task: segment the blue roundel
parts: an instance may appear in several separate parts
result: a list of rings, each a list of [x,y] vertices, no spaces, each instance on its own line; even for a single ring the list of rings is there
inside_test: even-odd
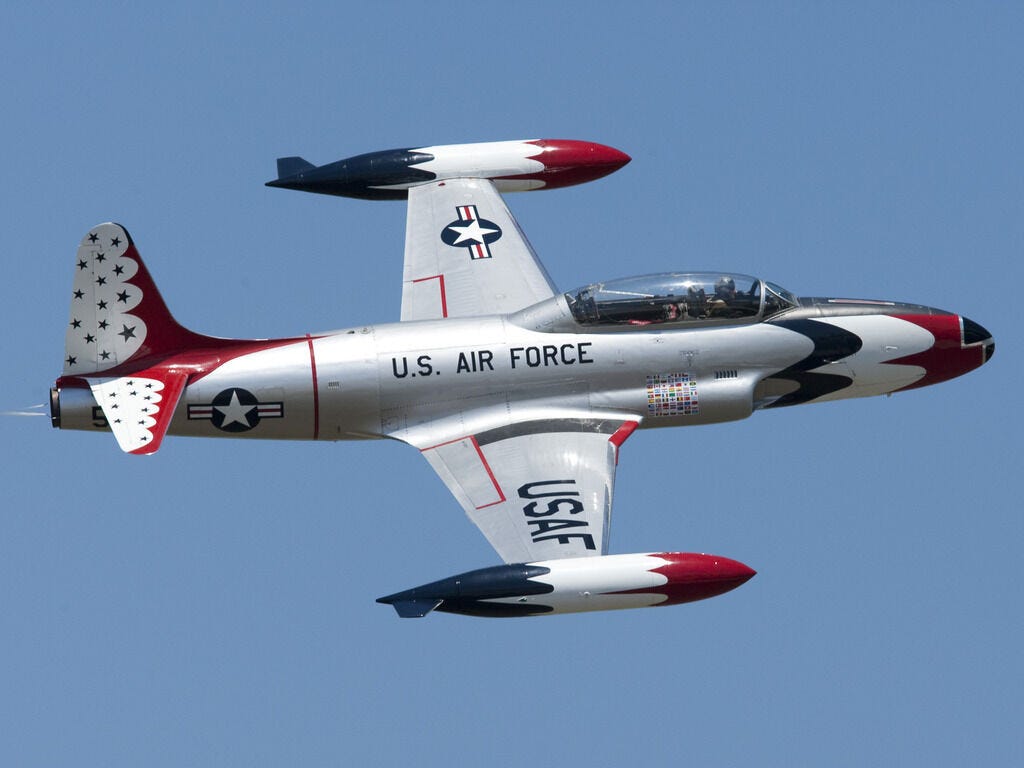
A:
[[[482,219],[474,222],[453,221],[442,231],[441,236],[442,241],[449,245],[461,247],[469,247],[475,244],[490,244],[502,237],[502,232],[498,225],[487,220]]]
[[[254,428],[260,422],[259,403],[255,395],[247,390],[240,388],[232,388],[221,391],[212,399],[212,421],[214,426],[224,431],[233,432],[243,432]]]
[[[488,246],[499,239],[502,234],[502,230],[496,223],[479,217],[476,205],[471,204],[456,207],[457,219],[449,223],[440,233],[441,241],[450,246],[470,249],[472,258],[489,258],[491,254]]]

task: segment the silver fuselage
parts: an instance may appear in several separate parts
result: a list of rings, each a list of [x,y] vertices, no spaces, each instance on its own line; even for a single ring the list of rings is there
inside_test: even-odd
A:
[[[696,425],[743,419],[760,407],[769,406],[796,386],[772,376],[812,356],[817,343],[806,335],[773,321],[670,329],[654,327],[586,332],[572,324],[562,296],[512,315],[370,325],[311,336],[235,357],[190,380],[169,428],[171,435],[308,440],[342,440],[392,437],[424,448],[437,433],[465,436],[502,423],[509,418],[632,417],[643,427]],[[887,361],[930,349],[935,340],[927,330],[888,314],[867,313],[860,311],[823,317],[843,334],[855,334],[861,344],[854,354],[815,362],[814,375],[846,377],[853,385],[812,399],[819,401],[881,394],[912,385],[925,371],[915,365],[890,365]],[[61,392],[61,427],[74,429],[106,429],[103,416],[88,389]],[[687,402],[665,401],[673,387],[687,396]]]

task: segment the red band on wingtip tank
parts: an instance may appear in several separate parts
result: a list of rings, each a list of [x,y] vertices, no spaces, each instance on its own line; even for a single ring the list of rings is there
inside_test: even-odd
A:
[[[538,147],[539,151],[528,158],[544,163],[545,169],[537,174],[527,174],[498,177],[504,179],[536,179],[544,182],[544,188],[559,188],[583,183],[603,177],[617,170],[631,161],[630,156],[614,148],[593,142],[559,139],[542,139],[526,142]]]
[[[610,594],[664,594],[667,599],[657,605],[665,606],[701,600],[722,594],[742,585],[757,573],[744,564],[728,558],[696,553],[656,553],[651,556],[667,560],[666,564],[649,570],[667,577],[668,583],[659,586],[614,592]]]

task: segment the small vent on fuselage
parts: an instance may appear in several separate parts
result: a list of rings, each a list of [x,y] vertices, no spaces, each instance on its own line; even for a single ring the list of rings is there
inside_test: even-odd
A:
[[[734,379],[738,378],[738,371],[734,369],[728,370],[716,370],[714,373],[715,380]]]

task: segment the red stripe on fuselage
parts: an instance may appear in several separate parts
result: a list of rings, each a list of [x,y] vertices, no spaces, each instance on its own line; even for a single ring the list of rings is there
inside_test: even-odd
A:
[[[312,336],[308,333],[306,337],[308,344],[311,365],[312,385],[314,416],[313,417],[314,422],[313,437],[314,441],[318,439],[319,431],[319,409],[318,386],[317,373],[313,340]]]

